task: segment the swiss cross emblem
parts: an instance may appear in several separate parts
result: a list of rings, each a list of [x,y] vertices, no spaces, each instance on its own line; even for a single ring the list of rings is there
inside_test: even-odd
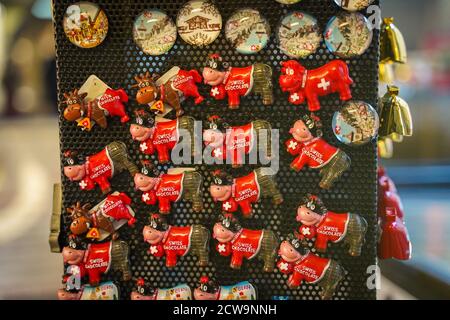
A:
[[[225,252],[226,251],[225,246],[225,244],[221,244],[219,245],[218,246],[218,252]]]
[[[79,185],[81,189],[85,189],[87,187],[87,183],[83,180],[79,183]]]
[[[150,199],[149,194],[148,193],[144,193],[142,197],[142,200],[145,201],[149,201]]]
[[[151,246],[150,249],[151,254],[155,254],[158,253],[158,248],[155,246]]]
[[[227,211],[232,207],[230,203],[228,201],[223,204],[223,208]]]
[[[144,142],[140,144],[140,148],[142,152],[145,152],[148,148],[147,144]]]
[[[300,98],[298,94],[296,93],[295,93],[291,95],[291,98],[292,102],[295,102],[299,100]]]
[[[302,234],[305,235],[311,235],[311,232],[309,227],[306,227],[302,229]]]
[[[282,270],[284,271],[288,270],[288,263],[282,262],[282,264],[281,262],[279,266],[280,270]]]
[[[212,96],[216,96],[219,95],[220,92],[219,91],[217,87],[216,87],[212,89],[211,92]]]
[[[290,141],[288,148],[291,149],[295,149],[297,147],[298,143],[294,141]]]
[[[322,78],[320,83],[318,84],[318,88],[320,89],[324,89],[322,90],[327,91],[329,86],[331,85],[330,81],[328,81],[324,78]]]

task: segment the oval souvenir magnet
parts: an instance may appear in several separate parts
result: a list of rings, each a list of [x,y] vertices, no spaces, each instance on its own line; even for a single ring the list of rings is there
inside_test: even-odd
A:
[[[278,2],[282,4],[286,4],[288,5],[297,3],[301,1],[302,0],[276,0],[276,2]]]
[[[367,8],[370,4],[374,2],[374,0],[334,0],[337,5],[344,9],[348,11],[358,11]]]
[[[270,26],[266,19],[261,15],[259,11],[252,9],[242,9],[235,12],[228,20],[225,27],[225,34],[227,39],[238,52],[244,54],[252,54],[260,51],[266,46],[270,35]]]
[[[340,110],[335,112],[332,123],[334,133],[339,141],[347,145],[354,146],[358,146],[366,144],[376,137],[379,127],[379,117],[375,109],[368,103],[361,101],[349,101]]]
[[[282,52],[293,58],[305,58],[316,51],[320,45],[320,43],[322,38],[317,21],[314,17],[299,11],[295,11],[290,13],[283,18],[279,27],[278,33],[279,45]]]
[[[342,58],[350,58],[361,55],[368,49],[372,41],[373,34],[372,27],[365,16],[357,12],[353,13],[342,12],[336,16],[332,17],[328,23],[324,36],[324,38],[327,48],[333,53]]]
[[[75,3],[67,7],[63,20],[63,25],[64,31],[70,42],[79,47],[84,48],[92,48],[97,46],[105,40],[108,30],[108,20],[104,11],[96,4],[84,1],[82,2]]]
[[[219,35],[222,28],[222,18],[218,9],[213,2],[201,0],[193,0],[186,3],[179,11],[176,22],[179,35],[186,43],[196,46],[203,46],[212,43]]]
[[[146,10],[136,18],[133,28],[133,37],[135,42],[144,53],[151,55],[161,55],[167,53],[172,48],[175,43],[177,35],[176,26],[170,17],[162,11],[158,10]]]

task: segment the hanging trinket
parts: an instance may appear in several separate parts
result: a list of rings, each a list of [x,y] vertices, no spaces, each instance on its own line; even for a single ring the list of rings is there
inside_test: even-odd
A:
[[[269,160],[272,156],[271,125],[268,121],[262,120],[255,120],[247,124],[240,126],[231,126],[218,116],[214,115],[208,118],[209,126],[203,133],[203,141],[207,149],[204,153],[210,155],[214,163],[221,164],[225,163],[230,164],[234,167],[241,167],[245,162],[245,156],[257,151],[260,157],[262,156]]]
[[[131,292],[131,300],[192,300],[192,293],[190,287],[186,284],[181,284],[172,288],[155,288],[149,285],[143,278],[139,278],[136,282],[136,289]]]
[[[348,101],[339,111],[335,112],[332,122],[333,131],[337,139],[344,144],[352,146],[361,146],[366,144],[373,140],[377,135],[379,127],[379,119],[378,114],[374,108],[366,102],[360,101]]]
[[[403,64],[407,62],[407,53],[405,41],[402,34],[398,28],[394,24],[394,18],[390,17],[383,19],[380,34],[380,63],[398,63]]]
[[[63,28],[66,35],[71,43],[81,48],[94,48],[104,41],[108,32],[108,20],[105,13],[97,4],[85,1],[81,1],[73,4],[67,7],[63,20]]]
[[[77,122],[77,125],[83,130],[90,131],[95,124],[98,124],[104,130],[107,126],[107,117],[120,117],[121,124],[129,121],[129,117],[126,112],[124,103],[128,102],[128,96],[123,89],[113,90],[105,85],[105,89],[102,94],[91,100],[86,99],[89,93],[85,92],[81,93],[78,89],[72,91],[64,94],[64,99],[63,104],[65,104],[63,112],[63,116],[66,121],[73,122]]]
[[[290,234],[281,244],[278,252],[280,259],[277,264],[278,269],[283,273],[289,275],[288,284],[289,288],[296,289],[301,285],[303,281],[309,284],[315,284],[322,288],[320,295],[323,300],[327,300],[332,298],[336,289],[338,288],[340,282],[344,279],[346,272],[340,264],[334,260],[320,257],[314,254],[307,249],[302,247],[299,240],[295,234]]]
[[[373,0],[334,0],[335,3],[342,8],[348,11],[359,11],[366,8],[375,1]]]
[[[130,161],[126,145],[120,141],[114,141],[109,144],[100,152],[90,156],[85,157],[75,151],[68,151],[64,152],[64,175],[71,181],[79,181],[80,190],[93,190],[97,184],[105,195],[111,191],[111,186],[109,180],[118,173],[126,169],[132,177],[139,171],[138,167]]]
[[[297,210],[296,220],[302,224],[299,229],[299,240],[315,238],[314,246],[318,252],[326,252],[328,243],[337,243],[342,242],[349,246],[349,255],[354,256],[360,256],[368,226],[367,221],[358,214],[348,213],[336,213],[328,210],[325,206],[321,199],[314,195],[308,194],[301,201]]]
[[[122,272],[122,277],[125,282],[131,279],[131,273],[128,260],[129,248],[127,243],[123,241],[115,240],[102,243],[92,243],[88,245],[76,238],[70,238],[69,245],[63,248],[62,253],[64,263],[72,266],[76,266],[80,277],[88,276],[90,286],[97,286],[100,282],[101,276],[111,270],[118,270]]]
[[[166,105],[175,111],[177,117],[181,117],[185,113],[181,106],[180,96],[177,90],[171,85],[170,81],[164,83],[156,84],[160,76],[156,74],[151,75],[148,71],[146,73],[134,77],[137,83],[131,86],[133,88],[137,88],[136,101],[139,105],[148,105],[150,110],[156,114],[164,115],[169,112],[166,109]]]
[[[220,286],[215,280],[210,278],[206,276],[202,276],[198,285],[194,290],[194,296],[195,300],[257,300],[257,291],[254,285],[248,281],[244,281],[237,283],[233,285],[224,286]]]
[[[130,206],[132,200],[124,193],[114,192],[106,197],[106,198],[92,209],[88,203],[83,205],[79,202],[66,209],[72,220],[70,227],[70,231],[77,236],[85,235],[87,239],[99,240],[103,240],[110,235],[112,235],[113,239],[117,239],[118,235],[116,231],[125,224],[133,227],[136,221],[134,212]]]
[[[314,53],[319,47],[322,40],[322,36],[320,32],[317,20],[308,14],[300,11],[294,11],[285,16],[282,20],[278,30],[278,37],[280,50],[290,57],[300,59],[305,58]]]
[[[387,86],[387,93],[382,97],[380,102],[381,106],[380,119],[380,126],[379,133],[380,137],[387,137],[398,140],[400,136],[412,136],[413,132],[413,124],[409,106],[406,101],[399,97],[399,88],[395,86]]]
[[[134,123],[131,124],[130,131],[133,140],[140,142],[139,149],[143,154],[152,155],[157,151],[158,160],[162,165],[170,161],[170,156],[172,149],[179,144],[180,135],[180,131],[187,133],[189,133],[190,137],[184,135],[181,143],[185,145],[194,158],[196,150],[194,131],[195,118],[184,116],[173,120],[169,120],[156,117],[156,123],[154,117],[147,112],[141,109],[135,111]]]
[[[143,202],[149,205],[154,205],[158,203],[159,207],[159,213],[164,214],[169,214],[172,202],[177,202],[181,200],[191,201],[194,212],[200,212],[203,210],[202,187],[203,179],[200,173],[196,171],[187,169],[182,170],[178,173],[172,173],[160,174],[156,168],[147,160],[143,160],[141,173],[137,173],[134,178],[134,182],[137,189],[143,192],[141,198]]]
[[[231,67],[229,63],[224,61],[219,54],[210,54],[206,62],[206,65],[203,70],[203,75],[204,83],[212,87],[210,94],[215,100],[221,100],[228,97],[228,104],[230,109],[235,109],[239,108],[240,102],[240,97],[246,96],[252,92],[261,95],[263,100],[263,105],[271,105],[273,102],[272,73],[272,69],[269,65],[258,63],[242,68],[235,67]]]
[[[341,101],[346,101],[352,98],[350,87],[353,82],[349,74],[349,69],[346,63],[340,60],[334,60],[317,69],[308,70],[297,61],[292,60],[282,62],[281,74],[279,80],[279,84],[283,92],[289,92],[289,102],[295,105],[299,105],[307,101],[309,111],[315,112],[321,109],[319,97],[328,95],[334,93],[339,93]]]
[[[216,246],[216,251],[223,256],[231,256],[230,267],[233,269],[240,269],[244,259],[250,260],[256,257],[264,261],[264,272],[272,272],[274,268],[279,240],[273,231],[267,229],[261,230],[254,230],[242,228],[237,219],[231,214],[226,214],[220,216],[213,228],[213,236],[218,242]]]
[[[213,176],[213,180],[210,187],[210,193],[215,202],[221,202],[222,212],[234,213],[241,209],[244,218],[250,218],[253,212],[252,208],[252,204],[257,202],[262,198],[270,197],[275,205],[279,205],[283,202],[283,198],[275,182],[275,176],[273,172],[270,168],[259,168],[245,176],[234,178],[225,172],[218,170],[214,171]]]
[[[85,157],[75,151],[66,151],[64,154],[64,175],[71,181],[78,181],[81,190],[93,190],[97,184],[99,186],[103,194],[110,193],[111,188],[109,180],[114,176],[124,170],[127,170],[132,177],[139,171],[138,167],[130,160],[126,146],[122,141],[114,141],[106,146],[102,151],[93,155]]]
[[[179,35],[185,42],[191,45],[200,47],[208,45],[215,41],[220,34],[222,27],[222,17],[217,7],[212,1],[206,0],[192,0],[183,5],[178,13],[176,22]]]
[[[133,28],[133,37],[135,42],[144,53],[155,56],[165,54],[172,48],[176,41],[177,34],[177,30],[175,25],[171,18],[164,12],[159,10],[146,10],[136,18]]]
[[[119,300],[119,290],[117,286],[111,281],[106,281],[108,282],[103,282],[96,286],[83,285],[80,290],[67,290],[66,288],[58,289],[57,294],[58,300]],[[63,282],[64,285],[64,279]]]
[[[325,43],[329,51],[341,58],[347,59],[359,56],[365,53],[371,44],[372,43],[373,33],[372,26],[367,18],[358,12],[352,13],[341,12],[336,16],[330,19],[326,28],[324,35]]]
[[[247,8],[238,10],[227,20],[225,27],[225,35],[227,39],[238,52],[244,54],[253,54],[259,52],[267,45],[270,35],[270,26],[267,20],[257,10]]]
[[[144,241],[150,245],[148,253],[158,258],[165,256],[166,260],[165,265],[170,268],[177,266],[178,258],[189,254],[194,255],[198,258],[197,265],[203,267],[208,265],[209,259],[209,247],[210,233],[203,225],[177,226],[168,225],[164,217],[157,214],[151,214],[150,223],[144,227],[143,232]]]
[[[344,172],[350,168],[351,161],[347,154],[342,150],[331,145],[326,142],[323,137],[322,124],[319,118],[313,114],[309,115],[304,115],[301,120],[296,121],[293,126],[289,131],[293,138],[289,139],[285,144],[288,152],[296,157],[291,164],[291,168],[297,172],[301,170],[306,166],[320,170],[321,180],[319,186],[324,189],[330,189],[334,183],[341,177]]]

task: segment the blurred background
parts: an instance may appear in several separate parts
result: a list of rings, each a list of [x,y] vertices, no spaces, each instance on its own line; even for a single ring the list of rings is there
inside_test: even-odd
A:
[[[62,266],[60,255],[50,253],[48,238],[53,189],[52,182],[60,182],[59,145],[56,94],[55,57],[50,0],[0,0],[0,299],[55,299],[55,291],[60,285]],[[413,259],[407,262],[389,261],[381,263],[383,277],[379,299],[403,299],[450,298],[450,66],[450,0],[384,0],[382,4],[382,16],[395,16],[395,23],[403,33],[408,46],[409,62],[395,69],[402,97],[409,102],[414,121],[414,136],[395,146],[393,159],[381,161],[397,185],[405,207],[406,220],[413,246]]]

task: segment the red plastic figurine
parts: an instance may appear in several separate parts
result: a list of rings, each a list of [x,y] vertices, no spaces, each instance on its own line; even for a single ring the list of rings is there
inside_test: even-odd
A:
[[[79,181],[80,190],[92,190],[97,184],[105,195],[110,192],[111,188],[109,180],[116,174],[126,169],[133,176],[139,171],[136,165],[130,161],[126,146],[123,142],[115,141],[106,146],[103,150],[96,154],[85,157],[73,151],[66,151],[64,154],[64,175],[72,181]]]
[[[288,152],[296,157],[290,167],[296,171],[300,171],[306,166],[320,170],[320,174],[322,178],[320,183],[320,187],[326,189],[330,189],[335,181],[339,179],[345,171],[349,169],[351,163],[350,159],[345,152],[327,143],[322,137],[322,125],[320,119],[313,114],[309,115],[304,115],[302,119],[295,122],[293,127],[289,131],[293,138],[289,139],[285,144]]]
[[[210,187],[210,193],[214,200],[222,203],[222,211],[230,213],[237,212],[240,208],[245,218],[250,218],[252,215],[252,203],[258,202],[261,197],[270,197],[275,205],[279,205],[283,202],[283,198],[275,182],[273,171],[268,168],[258,168],[249,174],[235,179],[230,175],[217,169],[213,174],[213,181]]]
[[[198,256],[198,266],[207,266],[209,259],[209,245],[210,233],[205,227],[200,225],[182,226],[174,226],[168,225],[163,217],[157,214],[152,214],[150,220],[150,224],[144,227],[143,232],[144,241],[150,244],[149,253],[158,258],[166,256],[166,267],[175,267],[179,258],[191,253]]]
[[[147,112],[143,110],[135,110],[135,122],[130,126],[130,130],[133,140],[140,142],[139,150],[143,153],[148,155],[152,155],[157,151],[159,163],[163,164],[170,161],[170,153],[174,147],[178,144],[180,137],[179,130],[185,130],[190,136],[190,142],[183,141],[183,143],[190,143],[192,156],[194,156],[195,149],[194,128],[195,119],[191,117],[185,116],[173,120],[154,122],[154,118]]]
[[[134,226],[136,220],[134,216],[134,213],[129,206],[131,203],[131,199],[124,193],[119,193],[118,192],[109,195],[97,206],[90,210],[90,204],[85,204],[82,206],[79,202],[66,210],[70,213],[72,221],[70,228],[72,234],[79,236],[85,234],[87,238],[99,240],[101,237],[101,230],[112,235],[115,240],[117,237],[116,231],[124,224],[117,223],[121,220],[125,220],[129,226]]]
[[[246,96],[252,91],[262,96],[264,105],[271,105],[273,101],[272,74],[272,70],[270,66],[265,64],[257,63],[253,65],[241,68],[231,67],[228,63],[223,61],[222,57],[216,53],[208,56],[203,72],[204,83],[212,86],[210,94],[214,99],[219,100],[225,99],[228,95],[228,102],[230,110],[239,108],[240,102],[240,97]]]
[[[123,89],[114,90],[109,87],[101,96],[92,101],[87,102],[83,101],[88,93],[79,94],[78,89],[76,89],[68,93],[64,93],[66,107],[63,113],[64,118],[68,121],[77,121],[78,125],[89,132],[95,122],[102,128],[106,128],[107,126],[106,116],[115,116],[120,117],[120,121],[124,123],[129,121],[129,117],[126,113],[124,103],[128,102],[128,96]]]
[[[198,88],[198,84],[202,83],[202,77],[196,69],[188,70],[184,70],[177,67],[173,68],[177,68],[175,74],[170,73],[173,70],[169,70],[169,72],[161,76],[159,79],[165,79],[167,74],[169,80],[165,82],[171,85],[170,86],[178,92],[181,98],[185,99],[190,97],[194,98],[194,103],[197,105],[203,102],[204,98],[199,92]]]
[[[309,194],[302,199],[298,208],[296,220],[302,223],[299,229],[300,239],[306,238],[309,239],[316,238],[314,246],[318,252],[326,252],[328,242],[336,243],[343,242],[349,246],[349,254],[352,256],[360,256],[368,225],[365,219],[356,214],[350,213],[336,213],[328,210],[323,203],[317,196]]]
[[[200,212],[203,208],[202,190],[201,192],[203,179],[200,173],[193,171],[186,171],[182,173],[174,174],[160,174],[149,161],[142,161],[143,166],[140,173],[137,173],[134,178],[134,182],[137,189],[143,192],[141,198],[143,202],[149,205],[154,205],[159,202],[159,212],[162,214],[170,214],[171,203],[180,201],[181,199],[192,201],[194,212]],[[153,173],[155,177],[148,176]]]
[[[181,284],[171,288],[155,288],[148,284],[143,278],[139,278],[136,282],[136,290],[131,291],[131,300],[192,300],[192,292],[190,288],[187,284]]]
[[[412,250],[412,246],[404,219],[404,215],[403,206],[395,185],[391,178],[386,173],[385,169],[381,165],[378,169],[378,218],[381,235],[380,236],[378,246],[378,257],[381,259],[391,259],[408,260],[411,258]]]
[[[221,256],[231,256],[230,267],[234,269],[240,269],[244,259],[250,260],[257,257],[264,261],[264,272],[272,272],[274,268],[279,240],[273,231],[269,230],[253,230],[242,228],[236,218],[231,214],[226,214],[219,217],[218,221],[213,228],[213,236],[218,242],[215,248]]]
[[[244,162],[245,156],[254,150],[264,150],[267,158],[271,158],[271,132],[272,128],[270,123],[264,120],[255,120],[245,125],[231,127],[219,117],[217,115],[209,116],[209,129],[205,130],[203,134],[203,138],[204,144],[208,147],[212,158],[220,164],[224,162],[235,167],[241,166]],[[266,138],[265,143],[260,142]]]
[[[123,280],[127,281],[131,279],[131,272],[129,266],[128,258],[129,248],[126,242],[117,240],[110,241],[102,243],[95,243],[87,245],[83,242],[78,241],[76,238],[72,238],[69,242],[69,246],[63,247],[62,254],[64,263],[72,266],[76,266],[78,268],[71,268],[73,272],[79,273],[80,277],[88,276],[89,280],[89,284],[94,286],[99,284],[102,274],[106,273],[111,269],[122,271]]]
[[[277,264],[279,271],[285,274],[290,275],[288,281],[288,286],[292,289],[296,289],[301,285],[303,281],[310,284],[316,284],[323,288],[320,295],[323,300],[331,299],[340,282],[342,281],[346,273],[342,266],[332,259],[322,258],[301,247],[300,240],[293,234],[291,234],[281,243],[279,251],[280,259]]]
[[[320,110],[320,103],[318,97],[327,95],[338,92],[342,101],[350,100],[352,97],[350,86],[353,82],[349,75],[349,70],[347,65],[344,61],[338,60],[334,60],[319,68],[312,70],[308,70],[295,60],[291,60],[282,62],[281,75],[279,79],[279,83],[282,90],[289,93],[289,102],[298,105],[302,104],[306,98],[308,105],[308,109],[312,112]]]
[[[257,291],[255,286],[251,283],[247,281],[243,281],[232,285],[222,286],[218,284],[215,280],[210,278],[206,276],[202,276],[197,287],[195,288],[193,293],[195,300],[257,300]]]

